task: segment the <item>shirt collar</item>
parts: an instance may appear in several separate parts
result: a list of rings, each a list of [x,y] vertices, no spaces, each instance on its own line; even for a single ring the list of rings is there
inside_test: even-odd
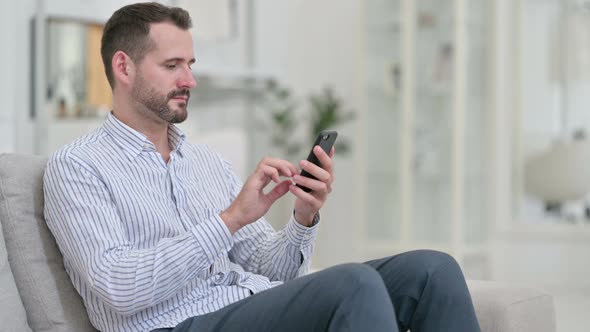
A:
[[[183,151],[182,153],[182,148],[183,144],[186,139],[186,135],[185,134],[181,129],[176,126],[172,124],[169,124],[168,129],[168,140],[170,145],[172,149],[177,151],[179,156],[182,157]]]
[[[155,148],[154,144],[142,133],[128,126],[114,116],[113,112],[110,112],[103,126],[104,130],[109,134],[122,149],[129,153],[131,157],[135,158],[143,151],[154,150]],[[171,124],[168,127],[168,140],[172,150],[177,150],[178,154],[182,157],[182,153],[181,149],[186,137],[184,133],[177,127]]]

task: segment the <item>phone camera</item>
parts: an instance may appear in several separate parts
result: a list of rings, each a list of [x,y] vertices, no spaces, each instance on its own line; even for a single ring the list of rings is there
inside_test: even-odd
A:
[[[326,140],[329,138],[329,135],[323,135],[323,139]]]

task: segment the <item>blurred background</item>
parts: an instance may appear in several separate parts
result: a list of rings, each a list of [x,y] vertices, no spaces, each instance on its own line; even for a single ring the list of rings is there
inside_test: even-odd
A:
[[[585,331],[590,310],[590,128],[590,0],[215,0],[172,0],[159,2],[182,7],[191,12],[197,62],[193,69],[199,85],[191,96],[189,119],[180,126],[193,142],[214,145],[244,180],[265,154],[296,161],[306,157],[316,132],[325,128],[339,130],[334,191],[322,212],[322,224],[312,265],[318,269],[344,262],[367,260],[419,248],[430,248],[449,252],[461,263],[467,278],[506,281],[541,288],[555,295],[558,331]],[[99,52],[102,27],[114,10],[133,1],[119,0],[24,0],[0,2],[0,38],[2,42],[0,86],[0,152],[46,154],[101,125],[111,106],[111,92],[105,77]],[[293,202],[287,197],[275,205],[267,218],[277,229],[286,222]]]

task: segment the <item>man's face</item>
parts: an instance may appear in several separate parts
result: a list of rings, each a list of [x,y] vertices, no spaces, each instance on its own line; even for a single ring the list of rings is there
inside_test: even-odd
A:
[[[190,32],[180,29],[171,23],[165,22],[150,25],[150,37],[156,48],[149,51],[138,66],[133,84],[131,88],[131,96],[139,105],[140,111],[152,113],[168,123],[180,123],[188,117],[187,106],[190,96],[190,90],[196,86],[196,82],[194,78],[190,66],[195,62],[192,39]]]

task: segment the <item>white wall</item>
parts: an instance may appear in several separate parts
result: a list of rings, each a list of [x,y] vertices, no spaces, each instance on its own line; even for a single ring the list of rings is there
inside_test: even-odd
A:
[[[0,152],[10,152],[14,151],[14,103],[15,99],[13,97],[14,90],[12,82],[13,74],[12,58],[13,54],[10,47],[4,47],[9,51],[0,52],[0,61],[3,65],[3,73],[0,77]],[[14,45],[10,15],[13,9],[12,2],[5,1],[0,3],[0,40],[3,45]]]
[[[9,27],[2,29],[8,34],[2,37],[6,59],[4,65],[9,74],[3,77],[7,84],[1,89],[2,96],[1,107],[7,114],[12,127],[12,132],[8,131],[2,139],[12,142],[11,146],[6,146],[6,151],[14,151],[27,153],[33,151],[33,129],[29,114],[31,105],[30,82],[31,69],[30,64],[31,55],[30,44],[30,23],[34,13],[36,0],[23,0],[18,2],[3,2],[3,6],[7,6],[6,10],[2,10],[2,21]]]
[[[283,2],[268,0],[258,0],[256,39],[258,52],[257,57],[258,64],[271,69],[285,79],[299,92],[316,91],[326,84],[333,85],[341,95],[353,96],[359,85],[355,80],[358,69],[357,56],[361,45],[359,45],[361,31],[360,20],[362,16],[362,1],[354,0],[328,0],[324,1],[298,0]]]

